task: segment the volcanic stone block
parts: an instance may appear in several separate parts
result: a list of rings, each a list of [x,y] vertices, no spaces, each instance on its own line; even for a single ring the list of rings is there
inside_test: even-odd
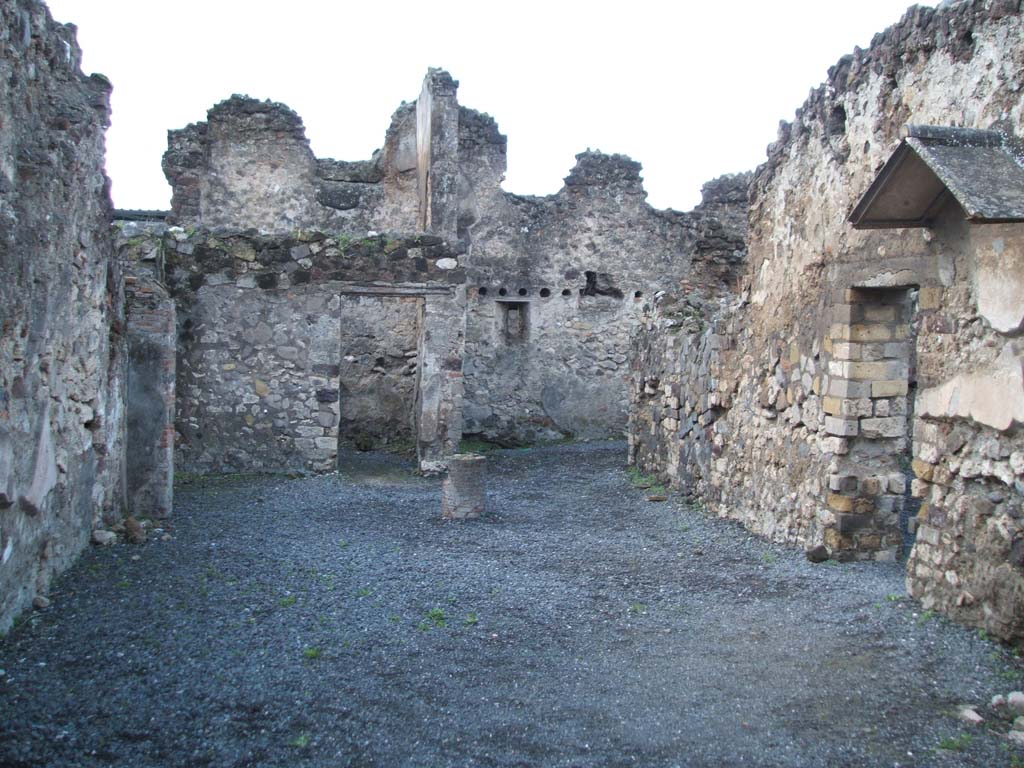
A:
[[[479,517],[484,511],[486,506],[485,457],[475,454],[455,454],[450,457],[448,473],[442,488],[442,517],[449,519],[467,519]]]

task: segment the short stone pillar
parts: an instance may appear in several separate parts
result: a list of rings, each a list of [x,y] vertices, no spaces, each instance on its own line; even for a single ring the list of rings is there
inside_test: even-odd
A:
[[[484,456],[470,453],[461,453],[450,456],[448,463],[448,473],[442,487],[442,517],[446,519],[464,519],[477,518],[484,512],[486,504],[486,494],[485,471],[486,460]]]

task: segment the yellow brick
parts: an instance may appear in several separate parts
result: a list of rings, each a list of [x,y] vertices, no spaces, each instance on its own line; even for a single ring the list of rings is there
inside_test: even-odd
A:
[[[864,308],[864,320],[869,323],[883,323],[894,322],[896,318],[896,306],[868,306]]]
[[[886,379],[890,371],[890,367],[888,363],[884,361],[877,362],[851,362],[844,364],[848,366],[848,378],[856,380],[869,380]]]
[[[854,504],[854,499],[834,493],[829,493],[827,497],[827,505],[835,511],[844,512],[848,512],[852,511]]]
[[[834,415],[839,415],[841,411],[842,400],[840,398],[828,396],[822,399],[822,408],[827,414]]]
[[[834,324],[830,327],[829,338],[840,340],[850,340],[851,326],[846,324]]]
[[[795,343],[791,343],[789,351],[789,360],[793,365],[799,364],[800,360],[800,351],[799,346]]]
[[[871,397],[876,398],[882,398],[902,396],[908,394],[908,382],[904,379],[898,379],[896,380],[887,380],[873,381],[871,387]]]
[[[853,509],[856,514],[869,514],[873,512],[875,508],[875,504],[873,500],[865,498],[859,498],[854,500]]]
[[[833,349],[833,341],[831,337],[826,337],[823,342],[823,348],[826,353],[831,354]]]
[[[929,506],[928,502],[923,502],[920,507],[917,516],[918,519],[926,522],[928,519],[928,512]]]
[[[915,459],[914,458],[911,465],[915,476],[926,481],[930,481],[933,475],[934,470],[934,466],[925,462]]]
[[[863,342],[887,341],[894,337],[892,331],[887,325],[871,324],[857,324],[848,327],[848,336],[842,337],[852,341]]]
[[[942,287],[936,286],[923,287],[919,290],[918,303],[919,309],[924,310],[936,309],[941,307],[943,299],[943,291]]]

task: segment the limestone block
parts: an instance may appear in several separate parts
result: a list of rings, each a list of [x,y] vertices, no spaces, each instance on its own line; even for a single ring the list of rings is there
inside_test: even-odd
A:
[[[887,361],[857,361],[841,363],[842,370],[834,374],[845,378],[857,380],[893,380],[905,378],[907,374],[907,367],[904,362],[897,360],[889,360]]]
[[[916,477],[926,481],[930,481],[934,470],[934,465],[925,462],[916,458],[911,462],[911,467]]]
[[[825,430],[828,434],[845,437],[858,435],[858,420],[854,419],[845,419],[832,416],[826,416],[825,421]]]
[[[841,402],[840,415],[847,417],[869,417],[873,415],[874,409],[873,401],[869,398],[859,398],[855,399],[846,399]]]
[[[918,306],[921,311],[938,309],[941,305],[943,300],[943,288],[940,286],[926,286],[919,289]]]
[[[833,359],[839,360],[850,361],[860,360],[862,356],[862,345],[858,343],[844,342],[834,342],[832,351]]]
[[[851,341],[860,342],[881,342],[888,341],[897,337],[893,329],[886,325],[872,324],[856,324],[849,327],[848,331],[845,338]]]
[[[486,480],[485,476],[486,460],[484,456],[473,454],[454,454],[449,459],[447,476],[442,486],[442,516],[447,519],[466,519],[477,518],[486,510]]]
[[[901,416],[895,417],[871,418],[863,418],[860,423],[861,433],[864,437],[873,438],[889,438],[900,437],[906,434],[906,422],[905,418]]]
[[[851,381],[845,378],[832,378],[829,383],[828,392],[829,395],[842,398],[850,398],[871,397],[871,382],[865,381]]]
[[[887,481],[887,487],[889,492],[894,494],[901,495],[905,493],[906,489],[906,478],[903,474],[897,473],[893,473],[888,476]]]
[[[921,417],[948,418],[956,417],[967,418],[1001,431],[1007,431],[1015,424],[1024,425],[1024,356],[1012,342],[1005,344],[998,358],[990,365],[981,370],[962,373],[941,385],[923,390],[917,397],[917,411]]]
[[[836,492],[856,492],[858,485],[858,478],[853,475],[830,474],[829,479],[829,489]]]
[[[885,398],[903,396],[908,393],[908,382],[906,378],[871,381],[871,397],[876,398]]]
[[[881,494],[884,487],[880,478],[876,477],[866,477],[861,481],[860,488],[862,493],[868,496],[878,496]]]
[[[863,307],[863,318],[866,323],[893,323],[897,318],[897,307],[893,305],[869,305]]]
[[[842,437],[835,436],[831,437],[824,437],[820,439],[819,444],[820,450],[825,453],[830,453],[838,455],[846,455],[849,451],[849,441]]]

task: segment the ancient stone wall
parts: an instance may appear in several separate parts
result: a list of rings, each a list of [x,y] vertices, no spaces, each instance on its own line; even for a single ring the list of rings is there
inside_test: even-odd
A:
[[[174,212],[177,223],[226,233],[250,228],[281,234],[306,229],[346,233],[357,240],[372,232],[424,231],[442,239],[466,268],[471,295],[466,319],[465,432],[498,441],[516,443],[569,436],[592,437],[621,433],[626,423],[628,335],[640,308],[656,291],[691,281],[718,293],[733,284],[743,257],[747,178],[725,177],[706,186],[704,203],[690,214],[655,210],[646,203],[638,164],[624,157],[591,152],[581,154],[561,193],[542,198],[511,195],[499,188],[506,168],[506,140],[491,117],[457,105],[457,84],[445,71],[429,70],[417,103],[397,110],[382,152],[362,164],[313,159],[299,118],[285,106],[235,96],[210,110],[208,121],[172,132],[164,166],[174,189]],[[343,303],[346,326],[384,329],[376,339],[362,333],[361,354],[373,368],[412,372],[402,358],[415,331],[411,314],[400,315],[399,304],[363,299]],[[351,396],[341,415],[344,426],[354,427],[349,408],[365,427],[368,406],[385,406],[386,415],[371,431],[404,439],[409,379],[395,378],[384,391],[355,366],[341,385]],[[349,442],[374,442],[354,428]]]
[[[363,448],[415,447],[424,466],[455,450],[461,421],[461,376],[464,317],[464,271],[439,238],[426,235],[352,238],[311,232],[281,237],[172,230],[141,248],[163,248],[167,285],[177,305],[178,341],[177,382],[178,469],[189,473],[334,469],[339,445]]]
[[[309,145],[301,118],[284,104],[235,95],[209,109],[207,121],[170,131],[162,166],[173,190],[171,224],[214,231],[241,231],[252,228],[266,234],[288,234],[300,229],[351,232],[363,235],[370,230],[416,231],[419,210],[417,186],[416,106],[403,104],[394,115],[383,146],[370,160],[350,162],[315,158]]]
[[[966,225],[955,202],[931,229],[856,231],[845,219],[899,142],[899,129],[906,123],[994,128],[1021,135],[1024,109],[1018,77],[1024,66],[1023,25],[1018,2],[966,2],[934,9],[912,8],[901,22],[877,36],[870,47],[843,58],[790,122],[783,124],[751,186],[750,263],[738,300],[726,311],[703,318],[709,327],[676,332],[670,305],[651,317],[637,343],[632,400],[639,406],[631,441],[636,461],[698,491],[716,513],[738,519],[760,534],[810,545],[823,542],[839,557],[893,557],[912,540],[902,524],[923,496],[918,546],[911,559],[911,591],[933,605],[1010,638],[1022,636],[1013,616],[1022,615],[1021,574],[1014,560],[1022,486],[1012,458],[1019,449],[1018,421],[993,423],[952,402],[989,400],[1004,417],[1016,406],[1020,362],[1007,293],[993,286],[1013,271],[1016,225]]]
[[[478,184],[474,192],[475,221],[467,226],[469,302],[467,323],[466,432],[509,443],[566,437],[594,437],[621,434],[627,422],[629,335],[642,309],[658,291],[696,284],[713,296],[728,290],[743,263],[747,176],[724,177],[705,186],[703,203],[692,212],[656,211],[646,203],[638,164],[624,157],[590,152],[581,154],[560,193],[546,198],[516,197]]]
[[[85,544],[95,523],[120,518],[124,500],[123,467],[125,355],[122,287],[109,233],[110,203],[104,171],[104,132],[109,120],[109,84],[101,75],[83,76],[74,26],[55,24],[42,2],[14,0],[0,4],[0,207],[0,583],[0,631],[7,630],[16,614],[37,598],[42,601],[53,576],[67,566]]]
[[[967,225],[958,211],[952,211],[935,229],[935,237],[954,257],[955,282],[929,292],[921,290],[919,327],[916,349],[917,390],[913,419],[912,493],[920,502],[916,542],[908,566],[908,590],[929,609],[937,609],[1005,639],[1024,640],[1024,358],[1020,332],[1024,327],[1024,224]]]

